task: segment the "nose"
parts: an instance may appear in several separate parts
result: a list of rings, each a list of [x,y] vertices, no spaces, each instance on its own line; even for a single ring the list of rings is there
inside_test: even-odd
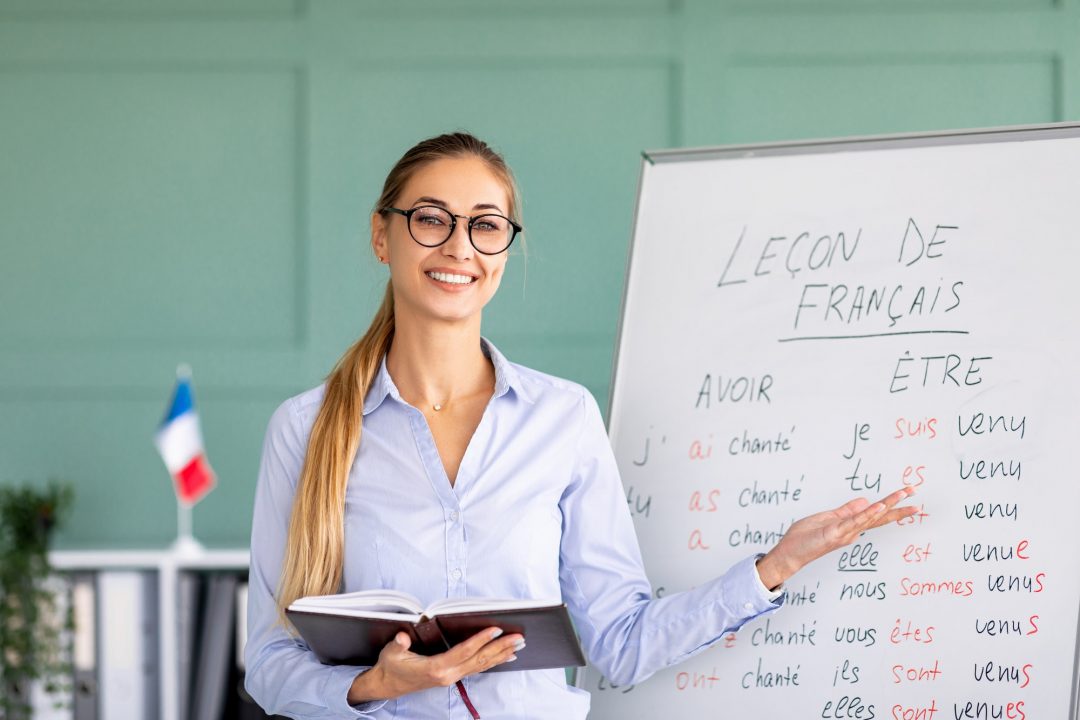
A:
[[[460,260],[467,260],[471,258],[474,250],[469,237],[468,218],[463,218],[456,216],[457,220],[456,224],[449,238],[442,246],[444,255]]]

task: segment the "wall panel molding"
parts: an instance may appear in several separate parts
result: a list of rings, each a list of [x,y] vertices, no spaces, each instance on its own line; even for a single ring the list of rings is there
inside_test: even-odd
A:
[[[290,347],[303,335],[299,296],[304,285],[295,278],[300,247],[299,137],[293,110],[301,98],[300,74],[278,70],[215,72],[180,68],[122,71],[22,67],[0,73],[0,82],[9,101],[2,153],[11,160],[0,173],[0,186],[10,207],[0,222],[0,231],[18,244],[0,273],[4,304],[20,310],[0,320],[0,344],[6,348],[70,350],[116,343],[128,350],[143,346]],[[276,220],[263,207],[272,196],[254,195],[248,189],[255,180],[275,194]],[[235,272],[248,275],[248,291],[236,294]],[[247,263],[253,253],[263,256],[259,265]],[[272,318],[256,311],[264,303]]]
[[[0,19],[6,18],[59,21],[152,19],[159,20],[214,20],[274,18],[296,18],[302,15],[306,6],[305,0],[0,0]]]

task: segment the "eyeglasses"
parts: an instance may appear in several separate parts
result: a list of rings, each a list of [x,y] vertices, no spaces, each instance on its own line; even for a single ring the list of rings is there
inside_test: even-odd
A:
[[[471,244],[478,252],[488,255],[496,255],[506,251],[523,227],[503,215],[490,213],[474,216],[454,215],[444,208],[432,205],[421,205],[407,210],[391,207],[381,208],[385,212],[392,212],[406,217],[410,234],[417,243],[426,247],[437,247],[447,242],[454,232],[458,219],[467,220],[467,232]]]

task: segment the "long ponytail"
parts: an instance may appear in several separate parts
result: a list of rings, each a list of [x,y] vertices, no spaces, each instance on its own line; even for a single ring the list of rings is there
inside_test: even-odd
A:
[[[360,442],[364,399],[390,345],[394,331],[394,305],[392,287],[388,281],[383,301],[366,333],[343,355],[326,381],[323,402],[311,432],[292,511],[277,603],[281,612],[298,597],[336,593],[341,583],[344,548],[344,502],[349,473]]]

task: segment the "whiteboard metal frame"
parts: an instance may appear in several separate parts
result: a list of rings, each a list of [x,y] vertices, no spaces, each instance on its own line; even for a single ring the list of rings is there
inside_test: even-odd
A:
[[[683,161],[815,154],[831,152],[877,150],[931,146],[941,146],[1056,139],[1080,135],[1080,122],[1054,123],[943,131],[845,137],[764,143],[647,151],[642,153],[644,161],[651,164]]]
[[[665,163],[721,159],[744,159],[762,157],[790,156],[942,146],[1034,141],[1080,137],[1080,122],[1053,123],[942,131],[860,136],[690,148],[643,151],[635,200],[633,220],[624,276],[622,299],[614,349],[607,407],[607,424],[610,438],[618,375],[619,358],[622,350],[625,317],[644,178],[649,166]],[[1078,621],[1075,645],[1072,688],[1069,717],[1080,720],[1080,607],[1078,607]],[[581,688],[582,672],[575,671],[574,685]]]

